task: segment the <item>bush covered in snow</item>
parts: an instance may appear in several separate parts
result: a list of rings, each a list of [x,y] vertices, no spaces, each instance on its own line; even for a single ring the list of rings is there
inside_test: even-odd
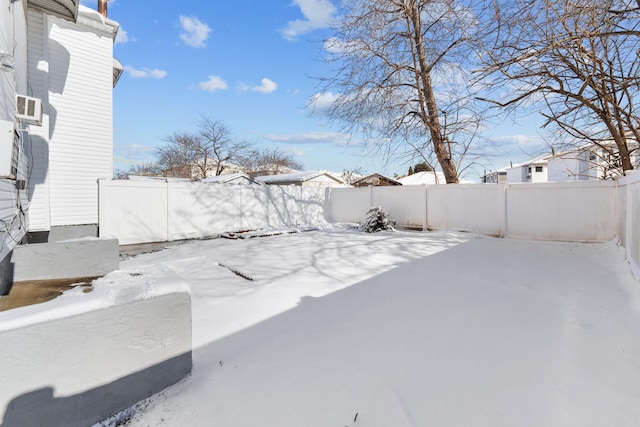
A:
[[[370,233],[379,231],[394,230],[395,222],[389,219],[388,213],[383,211],[380,207],[372,207],[367,213],[365,217],[360,224],[359,229]]]

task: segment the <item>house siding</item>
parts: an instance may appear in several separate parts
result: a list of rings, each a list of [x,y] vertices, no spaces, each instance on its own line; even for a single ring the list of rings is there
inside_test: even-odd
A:
[[[79,18],[78,23],[72,23],[31,9],[27,12],[29,29],[28,42],[29,48],[28,67],[30,95],[42,99],[44,116],[42,128],[31,127],[30,157],[33,163],[30,187],[32,200],[31,221],[30,231],[48,231],[54,226],[98,224],[98,193],[97,178],[112,177],[113,151],[112,134],[112,62],[113,44],[112,33],[104,32],[82,24],[83,19]]]
[[[26,145],[31,163],[31,172],[29,182],[30,207],[29,216],[30,231],[48,231],[50,227],[49,188],[49,108],[47,87],[49,66],[46,60],[47,55],[46,48],[46,16],[41,12],[29,8],[27,18],[28,33],[27,38],[27,69],[29,93],[27,95],[41,99],[43,104],[43,118],[41,127],[31,126],[29,130],[28,141]]]
[[[15,100],[16,92],[23,94],[27,86],[26,77],[26,56],[24,52],[26,45],[26,23],[23,6],[23,2],[9,2],[4,0],[0,3],[4,9],[0,16],[0,51],[12,54],[14,58],[14,70],[0,71],[0,120],[11,123],[15,123]],[[26,233],[28,204],[27,191],[16,189],[16,180],[10,179],[0,179],[0,263],[6,258]],[[19,140],[19,146],[17,176],[17,180],[26,180],[28,172],[26,158],[23,147],[23,140]],[[6,278],[0,270],[0,290],[2,290],[3,282]],[[10,144],[10,141],[1,141],[5,144]],[[8,155],[4,150],[1,155]]]
[[[87,31],[78,31],[79,25],[49,16],[49,45],[50,71],[49,93],[50,115],[55,111],[55,123],[51,125],[50,154],[51,226],[89,224],[98,224],[98,178],[111,178],[113,161],[112,126],[112,57],[113,41],[110,34],[87,28]]]

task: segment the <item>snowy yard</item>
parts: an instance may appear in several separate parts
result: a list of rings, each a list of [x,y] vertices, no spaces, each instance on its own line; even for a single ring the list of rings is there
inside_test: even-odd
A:
[[[632,278],[622,250],[614,244],[545,243],[492,238],[460,233],[388,232],[369,234],[341,229],[326,230],[241,240],[219,239],[193,242],[123,261],[121,270],[142,272],[165,265],[181,275],[192,287],[194,360],[192,376],[141,404],[129,426],[397,426],[535,426],[640,425],[640,284]]]

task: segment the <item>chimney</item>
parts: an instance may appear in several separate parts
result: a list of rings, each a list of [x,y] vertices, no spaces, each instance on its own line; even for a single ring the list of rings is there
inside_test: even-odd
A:
[[[102,16],[107,17],[107,0],[98,0],[98,11]]]

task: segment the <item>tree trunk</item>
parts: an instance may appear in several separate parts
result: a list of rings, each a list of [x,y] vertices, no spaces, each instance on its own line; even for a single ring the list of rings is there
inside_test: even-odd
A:
[[[409,34],[413,34],[413,45],[412,49],[417,58],[417,67],[416,72],[422,120],[429,130],[435,154],[444,174],[447,183],[458,183],[458,175],[456,167],[446,146],[439,120],[436,101],[432,86],[432,82],[430,74],[430,69],[427,63],[422,36],[420,17],[420,13],[416,1],[412,0],[409,5],[408,14],[410,21],[409,25],[413,27]]]

